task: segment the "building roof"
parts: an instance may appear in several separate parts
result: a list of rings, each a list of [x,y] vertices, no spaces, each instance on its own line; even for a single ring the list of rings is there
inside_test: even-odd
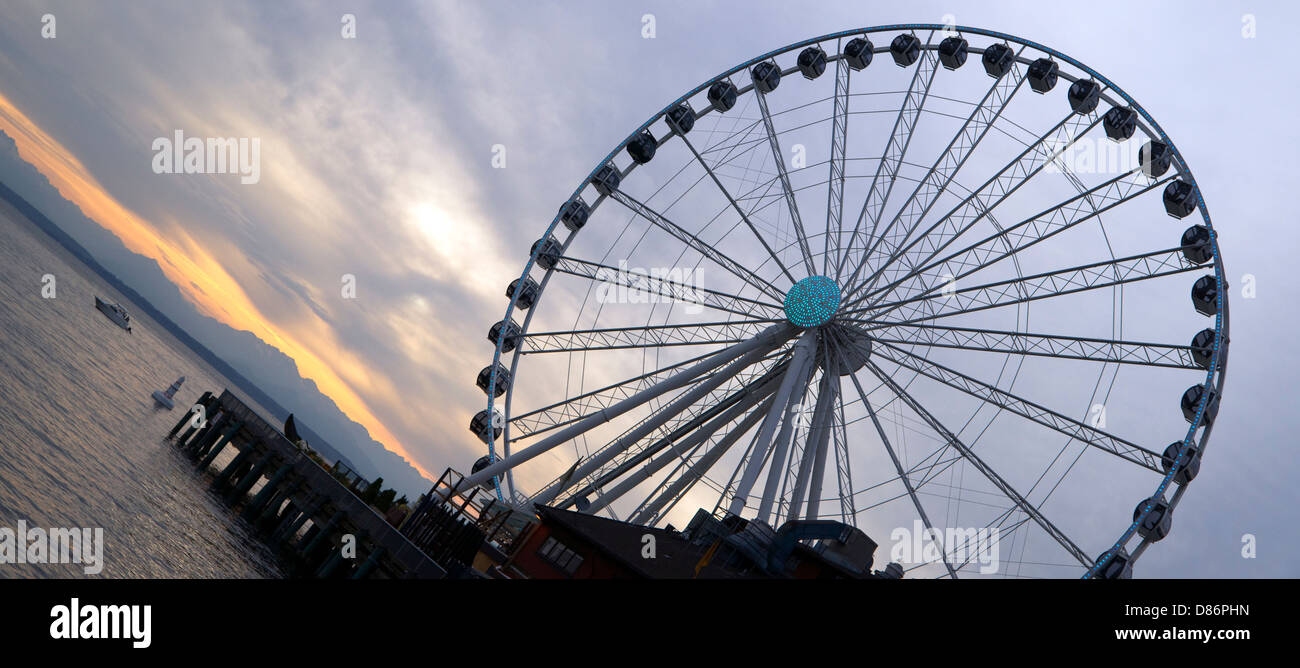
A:
[[[595,515],[547,506],[537,506],[538,514],[543,523],[560,528],[583,538],[608,558],[642,577],[661,579],[753,579],[769,577],[758,568],[743,573],[725,567],[713,559],[696,573],[696,568],[707,552],[709,548],[691,543],[679,532],[666,529],[642,526]],[[823,557],[807,545],[796,543],[793,552],[806,562],[815,562],[824,568],[846,578],[860,578],[867,574],[852,571]],[[655,558],[642,558],[643,538],[647,534],[655,537]]]
[[[600,516],[546,506],[538,506],[538,513],[544,523],[560,527],[585,538],[597,549],[612,560],[642,577],[664,579],[688,579],[697,577],[695,569],[707,550],[689,543],[677,532],[666,529],[641,526]],[[725,578],[748,577],[707,564],[699,573],[699,578]],[[641,557],[644,535],[653,535],[655,539],[655,559]]]

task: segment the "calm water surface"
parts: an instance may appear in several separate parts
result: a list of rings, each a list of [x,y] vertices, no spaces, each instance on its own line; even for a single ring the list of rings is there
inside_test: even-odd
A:
[[[6,204],[0,203],[0,527],[15,528],[21,519],[31,527],[96,527],[104,529],[103,577],[148,578],[187,577],[257,578],[281,576],[271,556],[207,489],[207,479],[196,476],[193,465],[162,439],[187,406],[206,390],[218,391],[232,385]],[[0,565],[0,578],[85,577],[81,565]],[[93,307],[95,295],[123,303],[133,317],[133,334],[122,330]],[[183,374],[187,379],[171,412],[155,408],[150,393],[165,388]],[[42,278],[46,273],[56,276],[56,298],[42,298]]]

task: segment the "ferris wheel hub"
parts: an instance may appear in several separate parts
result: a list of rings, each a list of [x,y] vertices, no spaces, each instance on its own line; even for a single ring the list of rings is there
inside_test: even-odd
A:
[[[841,299],[841,292],[837,282],[826,276],[816,275],[802,279],[790,288],[784,299],[784,310],[788,321],[797,326],[805,329],[821,326],[831,319],[838,309]]]

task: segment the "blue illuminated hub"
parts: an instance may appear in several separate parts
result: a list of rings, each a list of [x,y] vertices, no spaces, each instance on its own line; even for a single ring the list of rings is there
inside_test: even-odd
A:
[[[784,300],[784,308],[788,321],[799,327],[808,328],[820,326],[830,320],[838,308],[841,300],[840,289],[833,279],[825,276],[818,275],[802,279],[789,289]]]

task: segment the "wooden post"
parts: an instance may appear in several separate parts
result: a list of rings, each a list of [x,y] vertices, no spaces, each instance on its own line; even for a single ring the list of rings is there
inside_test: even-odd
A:
[[[237,502],[253,485],[261,476],[262,471],[270,464],[271,456],[268,454],[255,464],[247,474],[246,473],[226,496],[228,501]]]

